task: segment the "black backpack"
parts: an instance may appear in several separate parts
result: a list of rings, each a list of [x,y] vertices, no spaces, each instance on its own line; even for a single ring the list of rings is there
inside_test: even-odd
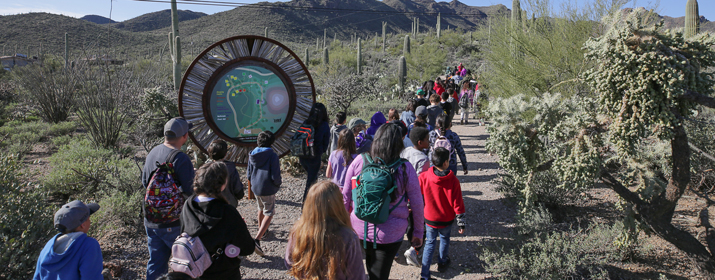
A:
[[[314,135],[315,131],[314,126],[306,122],[301,125],[292,137],[290,143],[290,148],[292,156],[305,157],[315,157],[314,140]]]

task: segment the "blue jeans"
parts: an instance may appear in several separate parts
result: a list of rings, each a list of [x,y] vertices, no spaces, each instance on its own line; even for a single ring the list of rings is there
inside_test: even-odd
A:
[[[451,233],[451,225],[447,227],[439,229],[434,228],[428,225],[425,225],[425,231],[426,235],[422,258],[422,266],[421,277],[424,279],[430,279],[430,267],[435,248],[436,237],[439,235],[440,241],[438,263],[444,263],[447,261],[448,257],[449,242]]]
[[[171,248],[175,240],[180,234],[180,227],[158,228],[145,228],[148,238],[149,260],[147,266],[147,280],[154,280],[167,273],[168,271],[168,265],[171,255]]]
[[[307,179],[304,192],[303,201],[305,201],[307,194],[311,187],[317,180],[321,165],[321,156],[317,156],[313,158],[299,158],[299,162],[306,171],[307,175]]]

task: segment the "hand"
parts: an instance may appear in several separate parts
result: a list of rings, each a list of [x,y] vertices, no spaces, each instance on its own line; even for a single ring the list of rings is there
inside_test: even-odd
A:
[[[411,245],[416,248],[421,247],[423,243],[423,239],[422,239],[418,237],[413,237],[411,241]]]
[[[459,234],[464,234],[465,230],[464,228],[460,228],[458,231]]]
[[[468,170],[464,169],[466,170],[463,170],[463,174],[466,175],[468,174]]]

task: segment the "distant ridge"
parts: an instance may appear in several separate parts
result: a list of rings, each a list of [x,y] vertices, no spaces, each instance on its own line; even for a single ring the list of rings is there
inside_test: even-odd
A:
[[[146,14],[121,22],[113,26],[116,28],[129,31],[136,32],[150,31],[168,27],[171,25],[171,13],[170,9],[160,11]],[[180,22],[197,19],[208,15],[201,12],[196,12],[188,10],[178,10],[178,16]]]
[[[102,16],[96,15],[87,15],[79,19],[99,24],[105,24],[112,23],[116,23],[116,21],[110,19]]]

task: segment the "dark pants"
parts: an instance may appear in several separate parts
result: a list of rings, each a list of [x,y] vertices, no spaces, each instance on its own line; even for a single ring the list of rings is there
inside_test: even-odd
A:
[[[389,279],[392,264],[394,260],[394,257],[400,248],[403,241],[399,241],[399,242],[387,244],[377,244],[377,249],[373,249],[373,242],[367,242],[367,249],[365,249],[365,258],[368,274],[370,280],[385,280]],[[359,244],[363,244],[362,239]]]
[[[414,224],[413,213],[411,210],[408,217],[408,224],[407,233],[406,231],[408,241],[411,244],[412,239],[414,235]],[[415,250],[419,252],[419,251],[422,247],[421,245],[420,247],[416,247]],[[424,241],[425,234],[423,234],[422,238]]]
[[[317,156],[313,158],[299,158],[299,162],[306,171],[307,175],[307,179],[304,192],[303,201],[305,201],[308,192],[317,179],[321,164],[321,156]]]

